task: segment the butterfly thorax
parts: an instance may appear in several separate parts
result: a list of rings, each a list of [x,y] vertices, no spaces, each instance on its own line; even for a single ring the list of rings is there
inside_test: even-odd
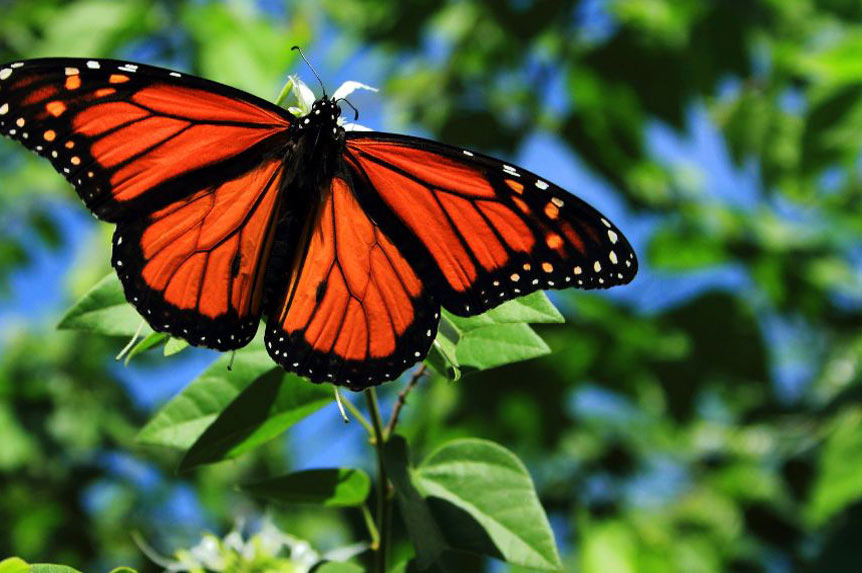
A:
[[[335,102],[328,98],[322,98],[314,102],[310,112],[305,116],[296,119],[293,137],[295,144],[290,158],[291,164],[286,167],[295,174],[295,183],[304,187],[303,191],[316,192],[327,188],[337,168],[345,140],[343,128],[338,125],[341,110]]]
[[[341,113],[340,107],[330,98],[322,98],[316,101],[307,115],[297,118],[291,127],[289,144],[284,159],[284,178],[282,182],[280,213],[272,247],[271,260],[265,281],[264,300],[270,300],[273,294],[283,290],[285,273],[290,276],[304,258],[310,238],[310,232],[316,225],[328,196],[333,178],[340,168],[345,141],[345,130],[337,123]]]

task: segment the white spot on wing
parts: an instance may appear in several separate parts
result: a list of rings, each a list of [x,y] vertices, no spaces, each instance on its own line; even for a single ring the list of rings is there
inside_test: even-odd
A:
[[[609,229],[608,232],[608,236],[612,244],[616,244],[617,240],[618,240],[618,236],[614,231]]]
[[[100,65],[99,62],[91,60],[86,63],[87,67],[91,69],[100,69]]]
[[[467,156],[472,157],[475,155],[471,152],[467,150],[462,150],[462,153]]]
[[[535,184],[538,189],[544,190],[548,189],[549,185],[545,182],[540,180],[537,180]]]
[[[8,113],[9,107],[8,103],[4,103],[1,107],[0,105],[0,115],[5,115]]]
[[[12,74],[12,69],[8,68],[3,68],[5,69],[0,70],[0,80],[5,80],[9,78]]]

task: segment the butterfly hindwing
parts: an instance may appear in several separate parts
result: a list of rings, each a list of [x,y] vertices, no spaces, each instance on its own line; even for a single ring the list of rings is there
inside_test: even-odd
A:
[[[291,123],[290,116],[280,108],[244,92],[209,81],[145,65],[117,61],[60,58],[27,61],[0,67],[0,132],[50,160],[55,168],[74,185],[82,200],[99,218],[114,222],[161,208],[208,185],[241,175],[259,163],[261,157],[275,154]]]
[[[224,350],[239,348],[252,340],[260,321],[266,268],[276,228],[275,216],[279,209],[279,192],[283,169],[279,160],[270,160],[240,177],[202,189],[153,213],[131,221],[120,221],[114,233],[112,263],[125,288],[126,297],[155,329],[183,338],[193,344]]]
[[[429,281],[443,306],[454,313],[467,316],[479,314],[507,300],[541,289],[576,287],[587,289],[606,288],[631,281],[638,269],[634,251],[618,229],[610,221],[580,199],[528,172],[482,155],[418,138],[370,132],[349,133],[344,159],[356,177],[366,182],[358,196],[361,204],[415,264],[418,272]]]
[[[318,382],[328,381],[359,389],[398,377],[409,365],[424,358],[436,334],[440,308],[399,248],[368,216],[357,202],[352,181],[347,177],[337,176],[327,191],[309,238],[308,249],[300,265],[281,283],[289,286],[271,310],[267,326],[266,345],[271,356],[284,367]]]

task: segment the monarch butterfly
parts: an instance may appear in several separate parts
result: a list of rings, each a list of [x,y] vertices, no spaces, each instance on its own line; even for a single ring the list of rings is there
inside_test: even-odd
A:
[[[414,137],[376,132],[348,132],[339,124],[340,102],[323,94],[303,118],[243,91],[174,71],[120,61],[61,58],[24,61],[0,66],[0,132],[51,161],[97,218],[115,224],[112,261],[128,300],[155,330],[224,352],[244,346],[255,336],[262,316],[266,316],[265,345],[276,363],[315,382],[331,382],[357,391],[395,378],[427,354],[436,334],[441,306],[460,316],[477,315],[506,301],[540,289],[605,288],[630,282],[638,271],[635,252],[619,230],[591,206],[531,172],[472,151]]]

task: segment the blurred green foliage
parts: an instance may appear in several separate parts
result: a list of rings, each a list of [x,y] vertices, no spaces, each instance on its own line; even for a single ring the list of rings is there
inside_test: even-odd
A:
[[[472,374],[456,382],[424,381],[411,397],[400,426],[417,464],[449,438],[478,437],[502,443],[526,462],[556,533],[566,571],[847,570],[862,558],[862,345],[862,9],[856,0],[573,0],[422,2],[342,0],[321,3],[73,0],[37,1],[0,1],[0,61],[49,55],[116,56],[181,68],[272,98],[293,66],[291,44],[314,46],[316,60],[347,62],[356,54],[383,77],[382,104],[391,130],[419,129],[439,139],[510,157],[537,133],[563,146],[623,201],[614,216],[626,212],[632,226],[649,229],[636,244],[646,269],[621,298],[569,291],[556,298],[567,322],[535,327],[553,353],[539,359]],[[168,478],[178,459],[171,451],[137,449],[132,439],[149,415],[132,403],[109,360],[124,344],[123,339],[54,331],[60,312],[48,319],[0,327],[0,556],[17,554],[29,561],[63,562],[82,570],[107,570],[120,563],[151,571],[128,535],[134,528],[169,552],[200,537],[152,509],[169,499],[175,486],[194,488],[212,526],[223,532],[258,503],[232,488],[253,478],[283,474],[294,463],[276,441],[248,456],[178,478]],[[0,140],[0,285],[8,294],[9,276],[32,265],[35,244],[58,249],[64,237],[54,212],[78,201],[49,166]],[[270,510],[284,529],[327,549],[367,536],[360,514],[289,506]],[[652,142],[656,129],[686,139],[703,116],[722,134],[714,161],[728,159],[742,176],[714,181],[702,173],[710,167],[657,151]],[[100,227],[67,280],[66,303],[77,299],[107,272],[107,230]],[[130,451],[156,465],[164,479],[149,489],[111,471],[102,455]],[[658,292],[730,268],[744,279],[651,308],[645,301]],[[403,528],[396,528],[396,557],[410,555]],[[101,504],[84,503],[95,487],[108,499]],[[140,356],[149,365],[167,360],[151,352]],[[457,566],[480,567],[473,557]],[[349,77],[368,81],[355,67]],[[748,192],[731,187],[750,180]]]

